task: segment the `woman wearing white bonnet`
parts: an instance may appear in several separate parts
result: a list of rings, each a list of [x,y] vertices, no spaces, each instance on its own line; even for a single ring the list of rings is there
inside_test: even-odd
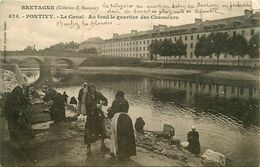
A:
[[[199,134],[196,130],[196,126],[192,126],[191,129],[192,129],[189,133],[188,131],[187,137],[187,141],[188,139],[189,145],[188,144],[187,148],[191,153],[195,154],[199,154],[200,152],[200,145],[199,138]]]

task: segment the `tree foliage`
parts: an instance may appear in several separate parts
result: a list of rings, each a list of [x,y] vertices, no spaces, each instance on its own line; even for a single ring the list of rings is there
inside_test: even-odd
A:
[[[174,54],[174,55],[179,56],[179,64],[180,62],[181,55],[182,56],[187,54],[187,49],[185,45],[181,39],[179,39],[176,41],[175,48],[176,48]]]
[[[97,54],[98,53],[96,48],[94,47],[90,47],[92,48],[84,48],[84,49],[79,51],[80,53],[91,54]]]
[[[230,37],[229,42],[229,54],[235,56],[239,57],[238,58],[238,67],[240,64],[240,57],[245,55],[248,54],[248,43],[244,36],[243,36],[239,34],[237,35],[232,35],[234,36]]]
[[[197,57],[200,56],[204,56],[202,57],[208,56],[212,54],[210,47],[211,47],[211,43],[209,39],[209,37],[208,39],[205,35],[201,37],[196,44],[195,48],[195,52],[194,52]]]
[[[35,47],[33,46],[27,46],[24,50],[24,51],[31,52],[36,51]]]
[[[211,54],[215,54],[217,58],[217,66],[219,63],[219,58],[220,54],[227,54],[229,50],[229,46],[228,44],[229,40],[229,36],[228,33],[224,33],[219,32],[215,33],[211,33],[208,37],[208,42],[210,42],[209,47],[210,52]]]
[[[78,49],[79,45],[79,44],[73,41],[69,42],[63,43],[60,43],[56,44],[44,49],[44,51],[74,51]]]
[[[254,34],[256,35],[253,35],[250,39],[248,43],[248,51],[250,58],[258,58],[260,57],[259,48],[260,47],[259,44],[259,34]]]
[[[156,39],[157,40],[153,40],[149,46],[148,49],[150,53],[150,55],[155,55],[159,54],[160,42]]]
[[[167,57],[171,57],[172,55],[177,56],[179,56],[179,58],[187,53],[186,50],[187,49],[185,45],[180,38],[178,41],[177,39],[176,43],[173,43],[171,39],[165,39],[162,41],[154,40],[149,46],[149,50],[150,54],[156,54],[154,55],[161,54],[159,55],[163,56],[167,58]]]
[[[221,54],[226,54],[228,51],[228,40],[229,36],[228,33],[224,33],[218,32],[216,33],[211,33],[209,36],[209,38],[211,42],[211,46],[210,48],[212,53],[215,53],[218,57]]]
[[[231,37],[230,36],[229,43],[229,54],[234,56],[238,55],[236,56],[243,56],[247,54],[248,54],[248,43],[244,36],[237,34],[239,35],[235,35]]]
[[[158,53],[162,56],[168,57],[172,56],[175,52],[175,46],[173,42],[169,39],[165,38],[167,39],[164,39],[161,43],[160,41]]]
[[[229,54],[234,56],[238,56],[238,66],[239,64],[239,58],[247,54],[252,55],[251,57],[254,57],[255,55],[259,55],[259,50],[257,50],[257,47],[259,47],[259,37],[253,37],[251,38],[251,42],[248,43],[244,36],[237,34],[239,35],[234,35],[231,37],[229,37],[228,33],[224,33],[218,32],[216,33],[212,33],[210,34],[206,37],[201,37],[197,43],[196,46],[195,51],[195,55],[200,56],[206,56],[210,55],[215,54],[217,58],[217,64],[219,64],[219,56],[222,54]]]

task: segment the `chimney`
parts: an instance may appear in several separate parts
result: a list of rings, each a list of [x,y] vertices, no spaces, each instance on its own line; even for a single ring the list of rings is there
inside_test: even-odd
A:
[[[201,24],[202,23],[202,19],[196,18],[195,19],[195,24]]]
[[[113,33],[113,37],[116,37],[120,34],[117,33]]]
[[[159,29],[159,31],[166,31],[167,29],[167,25],[158,25]]]
[[[135,35],[137,32],[137,30],[131,30],[131,35]]]
[[[245,10],[244,11],[245,20],[247,20],[253,15],[253,11],[247,9]]]
[[[156,32],[160,32],[168,30],[167,29],[167,25],[163,25],[159,24],[158,26],[156,25],[153,26],[153,31]]]
[[[159,31],[158,30],[157,26],[158,27],[157,25],[153,25],[153,31],[155,32]]]

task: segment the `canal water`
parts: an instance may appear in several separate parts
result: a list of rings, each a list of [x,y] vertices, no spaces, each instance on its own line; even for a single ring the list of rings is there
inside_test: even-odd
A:
[[[259,153],[260,147],[259,138],[260,134],[259,119],[259,89],[256,87],[243,87],[235,85],[222,85],[211,83],[206,83],[199,81],[186,80],[174,78],[170,79],[143,77],[132,76],[100,75],[74,75],[66,78],[55,78],[56,81],[61,80],[63,84],[56,88],[60,92],[66,91],[70,98],[75,95],[76,99],[81,85],[85,81],[96,84],[98,90],[102,92],[108,99],[110,106],[114,98],[115,94],[118,90],[124,91],[130,104],[129,113],[134,122],[137,117],[142,117],[146,123],[145,130],[162,130],[164,123],[170,124],[175,128],[176,132],[175,137],[185,142],[187,133],[194,124],[200,134],[201,147],[209,148],[222,153],[233,160],[233,163],[237,166],[259,166]],[[105,112],[108,107],[104,107]],[[30,75],[30,79],[34,75]]]

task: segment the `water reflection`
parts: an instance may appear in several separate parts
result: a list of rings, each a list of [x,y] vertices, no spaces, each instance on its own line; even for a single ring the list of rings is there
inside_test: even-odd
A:
[[[154,83],[154,87],[161,88],[172,88],[178,90],[182,90],[186,91],[186,101],[189,102],[193,97],[196,93],[204,94],[208,94],[212,97],[235,98],[241,98],[245,99],[252,98],[258,98],[259,96],[259,91],[254,87],[241,87],[233,85],[224,85],[214,84],[210,83],[210,84],[203,83],[199,81],[195,82],[182,80],[176,80],[160,79],[156,79]]]
[[[179,105],[183,105],[188,106],[192,108],[197,108],[196,112],[210,112],[216,114],[220,113],[225,115],[244,125],[249,125],[251,124],[259,126],[259,101],[257,97],[259,91],[254,88],[242,88],[233,86],[211,85],[202,85],[194,83],[188,83],[189,86],[185,86],[188,82],[177,81],[173,81],[172,85],[170,81],[168,84],[162,84],[160,80],[158,85],[154,86],[151,92],[154,98],[163,102],[174,102]],[[232,93],[233,89],[239,90],[243,90],[243,92],[239,91]],[[251,93],[248,92],[253,89],[255,90]],[[218,91],[222,89],[221,93]],[[211,89],[215,87],[217,89]]]

